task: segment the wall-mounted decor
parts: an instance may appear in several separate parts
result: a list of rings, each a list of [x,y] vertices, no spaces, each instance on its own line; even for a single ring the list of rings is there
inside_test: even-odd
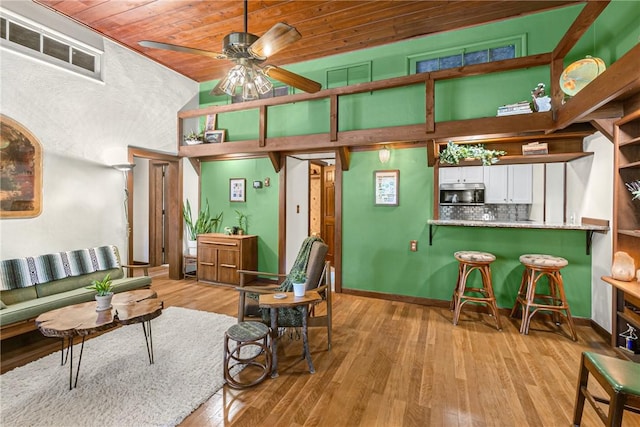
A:
[[[0,218],[26,218],[38,216],[41,212],[42,198],[42,156],[41,145],[34,135],[17,122],[3,115],[0,115]]]
[[[232,178],[228,181],[230,181],[230,193],[229,200],[232,202],[245,202],[245,188],[246,180],[243,178]]]
[[[374,172],[374,182],[375,206],[399,206],[399,170],[381,170]]]
[[[204,141],[207,143],[219,143],[224,142],[225,134],[225,130],[208,130],[204,132]]]

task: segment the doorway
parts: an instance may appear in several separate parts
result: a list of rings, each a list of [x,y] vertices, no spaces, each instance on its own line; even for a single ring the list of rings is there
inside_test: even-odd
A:
[[[285,210],[286,262],[285,271],[289,271],[294,262],[300,247],[300,243],[306,236],[317,235],[322,238],[329,247],[327,258],[334,269],[338,271],[336,252],[340,243],[336,238],[336,170],[334,153],[307,153],[286,156],[286,197]]]
[[[180,159],[174,155],[143,149],[128,147],[128,162],[136,165],[127,182],[128,197],[128,209],[133,219],[128,245],[128,258],[127,263],[142,262],[158,265],[169,264],[169,279],[182,279],[182,221],[181,204],[182,196]]]

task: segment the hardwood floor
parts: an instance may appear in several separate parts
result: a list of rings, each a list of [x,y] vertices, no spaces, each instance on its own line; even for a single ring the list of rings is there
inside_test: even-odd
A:
[[[366,426],[565,426],[571,425],[580,353],[586,350],[612,355],[612,350],[594,330],[587,326],[577,326],[579,342],[574,342],[564,333],[556,331],[553,326],[534,320],[528,337],[518,334],[519,320],[503,317],[503,332],[496,331],[493,319],[487,315],[463,310],[458,327],[451,324],[452,313],[446,309],[340,294],[334,296],[334,321],[332,350],[327,352],[326,329],[314,328],[310,330],[310,347],[317,374],[310,375],[301,357],[302,341],[283,339],[278,347],[279,376],[247,390],[235,390],[225,386],[183,421],[182,426]],[[231,288],[197,283],[194,279],[170,281],[163,269],[155,269],[152,287],[167,306],[178,306],[236,316],[238,294]],[[37,332],[32,336],[2,343],[2,372],[60,349],[57,341],[40,338]],[[594,411],[586,404],[582,426],[601,426]],[[623,426],[640,426],[640,415],[625,412]],[[593,380],[588,386],[596,391],[599,387]],[[219,353],[211,357],[222,357],[222,341]]]

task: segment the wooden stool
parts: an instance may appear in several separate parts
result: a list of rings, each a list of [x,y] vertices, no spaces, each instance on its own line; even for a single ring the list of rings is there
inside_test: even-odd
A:
[[[522,308],[522,321],[520,329],[520,334],[528,334],[531,318],[539,311],[551,311],[556,325],[560,325],[559,315],[564,315],[567,319],[572,339],[576,341],[577,337],[570,311],[565,295],[562,276],[560,270],[569,263],[566,259],[549,255],[535,254],[527,254],[520,256],[519,260],[525,267],[517,298],[511,313],[512,317],[517,313],[518,309]],[[536,287],[540,278],[547,276],[549,287],[549,294],[536,293]]]
[[[450,308],[454,310],[453,324],[457,325],[462,307],[465,303],[471,301],[489,306],[496,320],[497,329],[502,330],[501,325],[492,285],[490,265],[496,258],[494,255],[486,252],[468,251],[459,251],[454,253],[454,257],[459,261],[458,278],[456,288],[452,299]],[[483,288],[476,288],[467,286],[466,282],[469,275],[473,270],[478,270],[481,274]],[[483,295],[479,296],[466,295],[467,291]]]
[[[271,367],[271,353],[270,348],[267,344],[267,338],[270,334],[270,330],[265,324],[258,322],[241,322],[232,326],[226,331],[224,341],[224,378],[231,387],[239,389],[250,387],[260,383],[266,378],[270,371]],[[261,373],[256,380],[246,382],[242,382],[233,378],[231,371],[234,367],[239,365],[249,365],[259,367]],[[247,356],[246,351],[252,352],[256,349],[251,347],[257,347],[258,353],[254,355]],[[230,348],[230,340],[234,341],[238,344],[233,348]],[[243,348],[245,354],[240,354]],[[262,354],[264,360],[260,360]]]
[[[640,413],[640,364],[588,352],[582,352],[581,363],[574,410],[573,425],[580,426],[584,406],[585,398],[595,410],[600,418],[606,426],[621,426],[624,409]],[[587,388],[589,373],[595,378],[609,396],[609,400],[593,396]],[[607,403],[609,406],[607,415],[595,402]]]

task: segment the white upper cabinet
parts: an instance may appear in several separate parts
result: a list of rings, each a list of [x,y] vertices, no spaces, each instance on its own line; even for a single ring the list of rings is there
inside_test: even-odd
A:
[[[467,167],[443,167],[439,168],[439,184],[448,183],[484,183],[484,172],[482,166],[469,166]]]
[[[484,173],[485,195],[485,203],[498,204],[531,204],[533,197],[533,166],[529,164],[501,165],[484,166]]]

